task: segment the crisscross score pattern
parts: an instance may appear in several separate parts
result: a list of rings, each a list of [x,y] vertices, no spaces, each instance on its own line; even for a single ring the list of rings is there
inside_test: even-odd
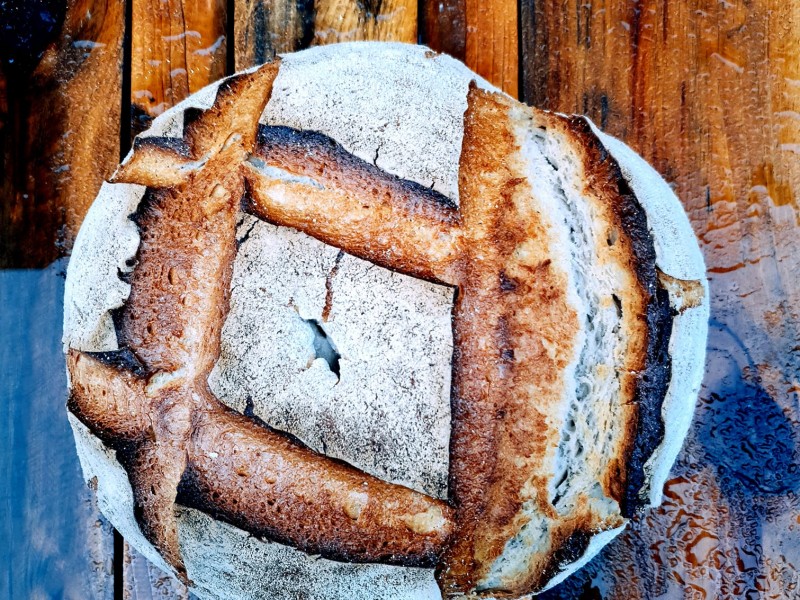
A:
[[[498,596],[514,596],[541,588],[569,557],[558,550],[597,532],[621,526],[623,516],[598,514],[586,501],[565,518],[553,508],[549,481],[562,423],[553,417],[562,399],[565,371],[576,358],[580,326],[550,218],[541,212],[512,123],[527,120],[531,127],[559,127],[572,136],[587,135],[582,123],[535,113],[502,95],[470,88],[459,171],[460,207],[426,187],[396,177],[358,159],[321,133],[258,125],[279,66],[277,62],[223,82],[210,110],[187,112],[183,139],[141,138],[113,181],[146,185],[148,190],[134,218],[142,236],[136,267],[130,275],[131,295],[115,320],[121,351],[99,355],[71,350],[68,359],[73,388],[69,409],[118,454],[133,487],[137,521],[146,537],[185,579],[173,504],[193,506],[252,533],[337,560],[437,567],[437,578],[445,595],[486,592]],[[206,380],[218,357],[236,247],[236,214],[241,208],[271,223],[292,227],[361,258],[396,271],[456,287],[449,497],[447,502],[381,480],[308,449],[294,439],[225,407],[210,391]],[[653,320],[664,318],[657,299],[653,249],[642,211],[621,184],[616,164],[587,142],[597,166],[591,183],[601,201],[618,206],[615,239],[604,252],[620,264],[627,343],[621,364],[621,437],[603,483],[605,494],[632,512],[625,457],[631,456],[637,424],[637,374],[647,370]],[[553,520],[550,543],[522,580],[507,589],[479,589],[494,562],[526,523],[522,505],[532,505]]]

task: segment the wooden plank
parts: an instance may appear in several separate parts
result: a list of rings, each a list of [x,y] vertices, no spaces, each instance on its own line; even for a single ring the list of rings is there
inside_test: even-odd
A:
[[[134,135],[146,129],[152,119],[194,92],[226,75],[226,46],[227,0],[132,0],[131,95],[131,125]]]
[[[69,249],[79,226],[102,181],[117,166],[118,146],[124,1],[70,0],[69,2],[3,3],[0,7],[0,20],[4,25],[3,42],[0,46],[0,228],[0,267],[44,267]]]
[[[376,40],[415,43],[417,39],[417,2],[413,0],[391,0],[387,2],[342,0],[302,0],[297,2],[262,0],[235,0],[234,20],[235,68],[239,70],[270,60],[278,53],[297,51],[309,46],[356,40]]]
[[[234,14],[235,68],[239,70],[271,60],[276,54],[290,52],[308,47],[314,38],[314,0],[286,1],[236,0]]]
[[[113,600],[112,528],[98,514],[94,493],[84,483],[66,412],[66,372],[61,345],[61,326],[64,260],[42,270],[0,270],[0,332],[0,359],[4,372],[0,382],[0,550],[0,598],[84,598],[88,600]]]
[[[466,55],[467,24],[466,13],[466,0],[426,0],[420,3],[420,42],[439,52],[447,54],[464,62]]]
[[[365,40],[390,41],[413,43],[417,42],[417,0],[368,0],[364,1],[344,0],[316,0],[315,5],[315,16],[313,45],[319,45],[340,42]]]
[[[518,6],[516,0],[494,0],[490,2],[478,0],[425,0],[421,5],[421,41],[437,51],[447,53],[462,61],[474,71],[513,97],[519,97],[519,61]]]
[[[519,97],[519,75],[518,8],[516,0],[495,0],[488,2],[477,0],[466,0],[466,14],[467,30],[465,63],[477,73],[513,97]]]
[[[700,598],[757,596],[778,599],[799,586],[800,547],[792,533],[800,511],[798,461],[800,338],[800,203],[800,4],[777,0],[673,2],[658,0],[587,2],[576,0],[522,0],[521,9],[525,100],[556,111],[586,113],[606,130],[631,144],[665,176],[682,200],[700,240],[709,270],[712,313],[707,371],[692,431],[668,485],[665,506],[649,513],[580,574],[553,592],[550,597]]]
[[[121,68],[124,3],[73,0],[69,2],[4,3],[0,10],[4,33],[0,79],[0,267],[44,267],[70,248],[80,222],[103,180],[118,163],[119,145]],[[0,455],[0,540],[0,565],[0,598],[46,598],[65,597],[113,600],[113,549],[111,526],[98,514],[93,492],[84,485],[65,410],[66,376],[60,341],[64,263],[60,261],[43,270],[8,270],[0,272],[0,329],[3,333],[0,354],[6,375],[0,379],[0,436],[4,450]]]
[[[319,0],[315,2],[269,2],[265,0],[235,0],[235,62],[237,70],[271,59],[276,53],[294,51],[313,45],[356,40],[377,40],[415,43],[418,37],[418,20],[421,41],[436,50],[456,57],[493,83],[516,98],[519,91],[519,74],[517,22],[517,3],[513,0],[482,2],[475,0],[447,0],[440,2],[429,0],[419,3],[422,12],[417,12],[418,3],[407,0],[395,0],[391,2],[355,2],[351,0]]]
[[[123,600],[188,600],[192,597],[185,586],[172,576],[162,572],[134,549],[126,543],[124,553],[124,560],[123,573],[124,577]]]

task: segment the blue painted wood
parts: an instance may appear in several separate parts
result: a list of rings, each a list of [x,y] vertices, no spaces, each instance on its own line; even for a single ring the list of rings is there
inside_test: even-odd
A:
[[[38,599],[113,600],[113,558],[111,528],[98,514],[93,494],[84,484],[66,414],[66,376],[61,344],[61,324],[63,289],[63,273],[66,263],[62,261],[42,270],[0,270],[0,432],[0,599]]]

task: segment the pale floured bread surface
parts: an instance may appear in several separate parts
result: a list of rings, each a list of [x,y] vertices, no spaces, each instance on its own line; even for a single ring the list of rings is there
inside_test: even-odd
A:
[[[236,410],[256,416],[272,426],[295,435],[316,450],[351,463],[369,473],[441,498],[447,494],[452,289],[397,274],[354,258],[290,229],[278,228],[242,214],[228,320],[222,333],[222,353],[209,382],[215,394]],[[419,47],[396,44],[348,44],[314,49],[285,57],[261,123],[323,132],[360,158],[392,174],[428,186],[457,202],[463,121],[470,81],[489,87],[458,62]],[[255,539],[198,511],[182,508],[179,520],[181,549],[196,592],[204,598],[384,598],[439,598],[432,570],[370,565],[352,565],[319,559],[287,547]],[[679,283],[667,288],[676,313],[671,336],[672,377],[663,406],[665,437],[646,467],[651,482],[643,492],[654,504],[687,430],[702,371],[708,304],[702,257],[680,204],[658,174],[622,144],[598,133],[645,209],[655,241],[658,268]],[[104,185],[77,239],[67,276],[64,346],[89,352],[118,349],[110,311],[124,304],[130,289],[118,276],[133,269],[139,234],[128,218],[145,194],[141,185]],[[72,422],[86,480],[96,483],[103,511],[131,543],[162,568],[166,566],[138,529],[133,517],[130,487],[116,457],[73,418]],[[533,525],[510,544],[482,585],[489,589],[523,569],[533,553],[546,551],[548,524],[531,512]],[[219,84],[213,84],[156,119],[146,135],[180,137],[186,108],[209,108]],[[582,553],[560,567],[548,584],[558,583],[622,530],[614,526],[592,537]],[[324,359],[315,357],[315,326],[323,330],[339,355],[338,376]],[[703,300],[687,306],[680,283],[685,280],[703,281]],[[569,294],[598,285],[577,268]],[[600,495],[596,496],[598,513],[615,516],[617,508]],[[558,177],[531,174],[531,180],[558,188]],[[614,392],[609,381],[598,385],[595,397]],[[600,343],[591,350],[598,356],[615,350]],[[596,462],[603,463],[605,447],[592,448]],[[563,213],[565,221],[587,216]],[[583,441],[592,437],[584,422]],[[581,256],[564,257],[577,265]],[[564,420],[570,409],[565,399]]]
[[[261,123],[272,125],[285,125],[296,129],[318,131],[334,139],[348,151],[387,172],[431,188],[458,202],[458,170],[463,134],[463,118],[467,105],[467,88],[472,80],[483,88],[495,90],[492,86],[449,56],[437,54],[424,47],[393,43],[378,44],[354,43],[321,47],[285,56],[272,95]],[[366,65],[365,54],[372,64]]]
[[[208,382],[217,397],[236,410],[252,413],[279,430],[290,432],[317,451],[345,461],[373,475],[442,498],[446,497],[450,413],[449,409],[452,289],[389,271],[343,253],[294,230],[272,226],[250,216],[244,216],[239,229],[243,240],[234,265],[230,313],[222,332],[222,354]],[[314,350],[315,326],[321,328],[338,354],[338,376]]]

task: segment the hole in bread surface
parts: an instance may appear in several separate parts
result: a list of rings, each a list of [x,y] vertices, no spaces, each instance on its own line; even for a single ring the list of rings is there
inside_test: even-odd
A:
[[[339,378],[340,376],[340,367],[339,363],[340,355],[335,348],[331,340],[316,319],[304,319],[311,329],[314,335],[313,346],[316,357],[324,359],[328,365],[330,370]]]

